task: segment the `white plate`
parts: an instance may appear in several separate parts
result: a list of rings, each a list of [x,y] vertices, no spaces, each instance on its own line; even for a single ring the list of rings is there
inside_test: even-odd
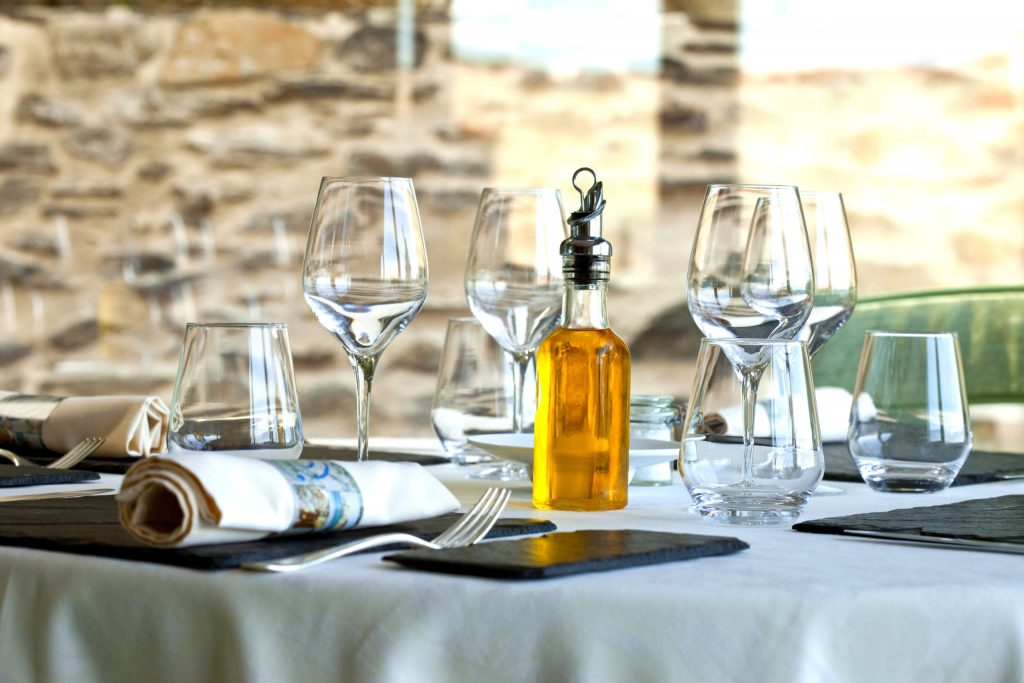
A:
[[[533,434],[529,433],[520,434],[505,433],[501,434],[479,435],[467,439],[468,443],[497,457],[525,464],[532,467],[534,455],[533,446]],[[676,460],[679,452],[680,443],[671,441],[665,441],[643,438],[633,438],[630,443],[629,458],[630,469],[646,467]]]

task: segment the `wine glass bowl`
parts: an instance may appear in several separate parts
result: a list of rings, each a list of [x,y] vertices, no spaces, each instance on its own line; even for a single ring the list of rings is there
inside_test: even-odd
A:
[[[842,327],[849,318],[855,306],[857,295],[856,268],[843,199],[839,192],[800,192],[814,268],[814,303],[809,316],[797,337],[808,344],[808,353],[813,357]]]
[[[814,295],[814,273],[798,190],[791,186],[747,185],[710,185],[707,190],[691,255],[687,283],[688,307],[697,326],[709,338],[728,338],[793,339],[809,315]]]
[[[302,278],[305,299],[320,324],[344,346],[356,376],[359,399],[357,404],[358,458],[365,461],[368,450],[369,395],[377,362],[382,352],[419,312],[426,298],[428,279],[427,260],[418,207],[412,181],[406,178],[343,178],[325,177],[321,181],[306,248]]]
[[[515,361],[513,412],[513,431],[520,432],[526,428],[523,395],[526,371],[533,353],[559,321],[564,290],[559,246],[567,235],[560,192],[551,188],[488,188],[483,191],[475,222],[465,273],[465,290],[470,310],[484,328]]]

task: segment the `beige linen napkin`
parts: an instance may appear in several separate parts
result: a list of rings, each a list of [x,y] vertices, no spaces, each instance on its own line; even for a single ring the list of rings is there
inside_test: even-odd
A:
[[[391,524],[440,515],[458,509],[458,502],[445,486],[419,465],[411,463],[371,462],[346,463],[322,460],[263,460],[213,453],[175,453],[141,460],[128,469],[117,497],[122,526],[139,541],[156,547],[176,547],[252,540],[291,530],[330,531]]]
[[[65,452],[85,438],[92,436],[104,436],[105,441],[94,455],[113,457],[123,456],[134,457],[161,453],[165,451],[169,416],[168,406],[159,398],[150,396],[104,396],[100,397],[69,397],[60,402],[43,425],[42,438],[48,449],[55,452]]]
[[[34,417],[42,420],[40,434],[44,448],[57,453],[67,452],[86,437],[104,437],[105,441],[94,454],[98,456],[115,457],[144,457],[165,451],[170,411],[159,397],[119,395],[90,397],[39,397],[45,406],[47,401],[53,405]],[[0,416],[4,413],[5,405],[14,405],[10,399],[34,397],[19,396],[8,392],[0,392]],[[31,428],[27,422],[24,427]]]

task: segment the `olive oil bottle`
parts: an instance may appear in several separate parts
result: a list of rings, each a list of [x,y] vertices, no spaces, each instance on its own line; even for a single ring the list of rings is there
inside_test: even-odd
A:
[[[541,343],[536,355],[538,403],[534,429],[533,501],[535,508],[586,511],[620,509],[627,505],[629,425],[630,357],[626,344],[608,326],[606,295],[610,269],[611,245],[601,237],[601,214],[604,208],[603,187],[591,169],[582,167],[573,175],[573,183],[581,197],[581,208],[569,216],[570,237],[561,244],[565,290],[561,325]],[[585,194],[576,184],[576,179],[583,171],[591,174],[595,183]]]

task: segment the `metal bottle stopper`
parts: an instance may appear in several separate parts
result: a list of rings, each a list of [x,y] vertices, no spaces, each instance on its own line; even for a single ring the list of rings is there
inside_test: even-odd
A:
[[[602,225],[601,216],[606,203],[603,197],[603,183],[597,180],[596,172],[587,167],[581,167],[572,176],[572,184],[579,194],[581,202],[580,208],[569,215],[570,236],[560,244],[564,280],[581,284],[588,284],[608,281],[610,276],[610,260],[612,253],[612,245],[601,236]],[[585,193],[576,183],[577,176],[585,171],[593,177],[593,185]]]

